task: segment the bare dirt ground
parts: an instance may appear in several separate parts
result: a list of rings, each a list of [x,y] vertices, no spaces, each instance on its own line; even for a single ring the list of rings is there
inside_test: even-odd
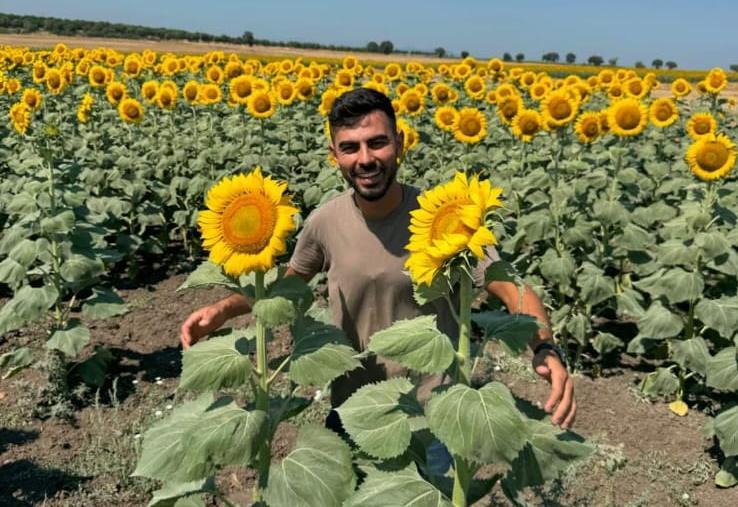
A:
[[[181,366],[178,332],[180,324],[192,310],[226,295],[222,290],[175,291],[187,275],[163,271],[142,286],[119,290],[132,310],[126,315],[91,324],[93,344],[109,347],[118,359],[106,387],[97,394],[91,392],[72,423],[37,419],[32,415],[42,378],[33,368],[0,383],[0,506],[78,506],[83,505],[144,506],[157,485],[150,481],[130,477],[140,448],[141,435],[150,424],[164,416],[178,400],[176,389]],[[701,431],[707,417],[695,408],[683,419],[672,414],[664,403],[651,404],[638,395],[637,385],[644,372],[638,367],[617,363],[596,380],[581,374],[574,379],[579,407],[575,430],[597,446],[594,455],[546,488],[527,493],[531,505],[562,506],[697,506],[738,505],[738,488],[719,490],[711,483],[718,466],[712,453],[713,442],[703,439]],[[544,401],[548,385],[531,373],[529,360],[508,358],[493,351],[486,362],[488,373],[506,383],[516,395],[533,403]],[[236,505],[249,505],[253,474],[243,470],[227,470],[218,479]],[[44,336],[39,329],[29,329],[0,339],[0,353],[25,343],[39,350]],[[287,424],[275,443],[275,459],[285,455],[294,441],[295,427]],[[321,422],[328,410],[325,402],[310,409],[301,422]],[[509,504],[498,490],[493,496],[478,502],[477,506]],[[275,356],[290,346],[284,338],[271,344],[270,353]]]

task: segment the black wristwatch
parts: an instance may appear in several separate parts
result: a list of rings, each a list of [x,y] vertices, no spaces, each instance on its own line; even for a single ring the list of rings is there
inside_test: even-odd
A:
[[[549,342],[543,342],[536,346],[533,352],[534,356],[538,354],[541,350],[550,350],[554,352],[559,358],[561,362],[565,367],[567,363],[565,353],[561,348],[556,345]]]

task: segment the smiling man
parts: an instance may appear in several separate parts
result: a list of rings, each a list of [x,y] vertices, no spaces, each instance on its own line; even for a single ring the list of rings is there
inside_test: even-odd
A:
[[[358,350],[364,350],[371,336],[396,321],[424,314],[436,315],[439,329],[455,340],[459,331],[446,301],[440,300],[421,306],[414,301],[411,279],[404,272],[409,234],[410,212],[418,207],[419,189],[398,182],[396,176],[404,137],[397,130],[394,110],[387,96],[370,89],[360,88],[337,97],[329,116],[332,139],[330,148],[350,189],[319,207],[307,218],[289,263],[288,274],[297,274],[307,281],[320,272],[326,272],[330,309],[335,322]],[[545,325],[529,344],[534,353],[533,364],[535,372],[551,383],[551,392],[543,407],[552,414],[552,422],[566,428],[572,425],[576,411],[572,382],[558,352],[551,343],[551,334],[546,313],[539,299],[530,288],[524,287],[521,298],[515,284],[507,282],[492,282],[485,287],[489,293],[499,298],[510,311],[532,315]],[[181,329],[181,344],[186,348],[219,327],[229,318],[250,311],[250,302],[241,296],[236,295],[198,310],[186,320]],[[331,387],[331,403],[336,408],[362,385],[409,373],[398,364],[373,357],[364,361],[364,366],[335,379]],[[432,388],[444,381],[441,375],[428,375],[420,379],[419,398],[427,398]],[[486,261],[479,263],[474,276],[477,283],[482,285],[484,269],[498,256],[491,248]],[[326,423],[332,428],[341,429],[334,410]]]

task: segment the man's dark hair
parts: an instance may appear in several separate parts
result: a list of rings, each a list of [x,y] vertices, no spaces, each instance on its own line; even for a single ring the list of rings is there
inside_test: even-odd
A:
[[[374,111],[381,111],[385,113],[389,119],[391,127],[394,133],[396,129],[396,118],[394,109],[391,102],[387,96],[375,90],[361,87],[347,92],[336,98],[329,114],[329,123],[332,136],[337,127],[350,127],[356,124],[361,118]]]

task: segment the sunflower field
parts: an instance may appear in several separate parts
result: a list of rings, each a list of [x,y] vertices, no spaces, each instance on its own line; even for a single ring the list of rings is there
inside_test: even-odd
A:
[[[265,62],[216,51],[200,55],[121,53],[108,49],[72,49],[60,44],[50,51],[0,47],[0,296],[0,336],[34,324],[45,326],[48,340],[36,347],[18,347],[0,356],[0,373],[6,378],[42,361],[48,376],[46,415],[68,414],[73,382],[102,385],[111,354],[91,341],[91,332],[76,315],[99,321],[128,311],[110,281],[119,276],[136,277],[142,263],[176,252],[190,259],[210,258],[192,273],[184,288],[217,285],[256,298],[257,327],[210,340],[185,352],[180,389],[200,393],[147,432],[137,474],[165,482],[150,505],[195,502],[202,493],[216,494],[211,476],[224,465],[250,466],[259,471],[257,497],[271,505],[377,505],[401,493],[428,498],[429,506],[473,503],[478,464],[503,464],[510,472],[500,482],[510,499],[526,486],[540,485],[588,451],[584,443],[516,410],[510,393],[496,383],[472,390],[462,363],[459,384],[423,407],[408,407],[404,398],[414,387],[399,379],[361,390],[339,409],[349,432],[367,456],[360,466],[366,476],[357,490],[350,447],[322,428],[306,428],[293,452],[278,466],[270,466],[268,444],[279,422],[306,409],[311,399],[270,397],[270,386],[278,374],[287,374],[294,386],[322,386],[359,363],[315,305],[312,290],[274,266],[292,250],[302,217],[344,190],[345,184],[328,151],[327,113],[341,92],[369,86],[391,97],[405,141],[398,178],[426,190],[454,179],[458,188],[483,188],[498,219],[482,225],[484,245],[494,242],[503,259],[489,276],[529,283],[548,306],[557,342],[566,350],[572,372],[597,372],[625,352],[650,368],[640,388],[644,396],[665,401],[679,417],[699,407],[711,416],[705,431],[719,446],[717,486],[730,487],[738,484],[738,193],[733,172],[738,134],[734,100],[726,96],[727,73],[716,67],[692,82],[678,77],[665,88],[653,73],[641,76],[628,69],[604,69],[588,77],[555,77],[491,59],[430,66],[415,62],[366,65],[350,55],[337,65],[290,59]],[[266,256],[230,256],[216,245],[213,210],[223,208],[224,187],[238,183],[259,188],[277,204],[273,222],[280,224]],[[440,337],[432,322],[399,323],[375,339],[373,352],[425,372],[442,372],[474,346],[456,351]],[[536,323],[507,317],[490,302],[487,311],[462,315],[471,341],[500,340],[508,351],[521,352]],[[494,422],[510,441],[473,448],[460,434],[487,439],[476,412],[456,427],[439,415],[454,410],[472,413],[475,407],[456,404],[451,393],[473,391],[498,413]],[[452,451],[458,473],[453,485],[429,482],[431,460],[415,467],[402,460],[427,444],[428,428]],[[282,365],[268,366],[265,344],[273,328],[289,325],[295,348]],[[387,344],[404,336],[437,344],[439,357],[402,355]],[[250,410],[214,392],[251,386],[254,394]],[[433,277],[420,260],[409,270],[432,290]],[[396,410],[378,413],[381,398]],[[305,471],[320,469],[324,483]],[[218,431],[194,431],[207,423]]]

